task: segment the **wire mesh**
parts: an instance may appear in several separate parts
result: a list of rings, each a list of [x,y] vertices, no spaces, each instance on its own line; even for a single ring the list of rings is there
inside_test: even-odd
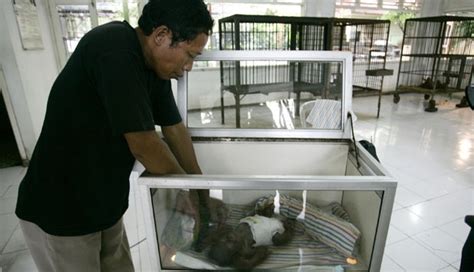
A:
[[[235,15],[219,20],[220,32],[220,49],[225,50],[325,50],[348,51],[352,52],[354,65],[353,78],[354,92],[381,91],[383,78],[379,76],[366,76],[366,70],[385,69],[387,47],[390,22],[386,20],[348,19],[328,18],[292,17],[240,15]],[[323,84],[331,78],[338,78],[338,71],[333,68],[329,69],[322,64],[311,64],[311,67],[301,64],[287,68],[295,73],[285,79],[290,81],[307,80],[312,77],[311,82],[315,84]],[[240,66],[240,72],[232,69],[232,73],[240,73],[240,84],[254,84],[255,80],[250,75],[253,71],[251,66]],[[269,84],[282,81],[275,76],[270,76],[278,74],[275,67],[268,66],[267,70],[271,79],[264,81]],[[233,78],[224,73],[222,77]]]
[[[457,92],[461,91],[472,82],[473,67],[474,61],[474,17],[464,17],[441,16],[437,17],[433,17],[410,19],[406,21],[399,73],[397,81],[397,91],[412,91],[429,93],[433,95],[438,92]]]

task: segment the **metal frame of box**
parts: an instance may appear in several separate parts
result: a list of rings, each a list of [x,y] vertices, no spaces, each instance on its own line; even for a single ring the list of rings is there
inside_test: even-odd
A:
[[[175,175],[156,177],[148,176],[144,176],[139,179],[143,206],[146,213],[144,213],[148,242],[152,264],[156,265],[156,268],[161,269],[156,232],[150,226],[155,226],[150,189],[155,188],[159,188],[214,189],[236,189],[269,190],[277,188],[281,190],[320,190],[329,191],[333,190],[356,191],[370,191],[370,190],[382,192],[383,197],[380,209],[377,230],[372,252],[371,262],[368,266],[368,271],[380,271],[394,201],[397,183],[388,173],[383,167],[382,167],[357,143],[361,150],[360,159],[362,167],[369,169],[379,169],[384,176],[365,176],[357,177],[335,176],[295,176],[291,177],[241,176],[192,175],[192,181],[187,175]],[[177,271],[175,270],[160,270],[163,271]]]

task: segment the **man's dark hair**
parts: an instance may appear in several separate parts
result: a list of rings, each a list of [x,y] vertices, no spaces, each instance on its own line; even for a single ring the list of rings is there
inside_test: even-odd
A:
[[[194,40],[201,32],[209,36],[212,32],[212,29],[214,22],[209,12],[205,3],[201,0],[151,0],[144,6],[143,11],[138,23],[145,35],[150,35],[156,27],[165,26],[169,28],[172,32],[172,45],[178,42]]]

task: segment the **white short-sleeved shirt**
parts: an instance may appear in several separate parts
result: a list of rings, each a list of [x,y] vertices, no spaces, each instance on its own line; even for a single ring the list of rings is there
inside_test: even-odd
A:
[[[254,246],[264,246],[273,245],[272,238],[277,233],[283,233],[285,230],[282,222],[277,219],[256,215],[241,219],[239,223],[245,223],[249,225],[255,242]]]

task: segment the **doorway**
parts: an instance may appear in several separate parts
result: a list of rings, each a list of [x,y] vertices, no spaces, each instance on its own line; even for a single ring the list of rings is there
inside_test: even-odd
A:
[[[0,168],[3,168],[15,166],[22,165],[22,161],[10,121],[2,89],[0,89]]]

